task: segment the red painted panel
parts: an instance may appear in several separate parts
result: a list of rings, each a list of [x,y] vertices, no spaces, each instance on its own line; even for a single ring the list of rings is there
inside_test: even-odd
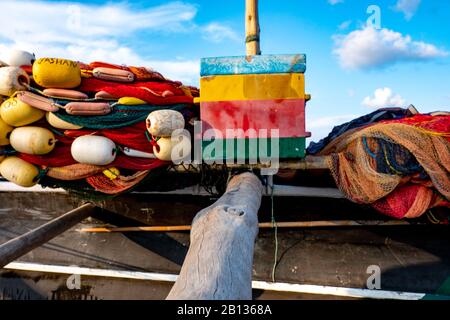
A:
[[[201,117],[204,132],[208,129],[214,129],[220,132],[224,138],[250,138],[254,137],[249,129],[253,129],[257,131],[261,129],[267,129],[268,133],[267,137],[272,137],[270,129],[279,129],[279,138],[294,137],[305,137],[310,135],[305,130],[305,101],[302,99],[280,99],[278,100],[224,101],[212,102],[201,102]],[[229,132],[236,129],[243,129],[238,132]],[[227,128],[229,131],[227,135]]]

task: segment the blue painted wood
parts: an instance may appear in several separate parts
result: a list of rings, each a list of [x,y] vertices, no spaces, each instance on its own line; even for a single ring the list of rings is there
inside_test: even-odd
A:
[[[201,76],[225,75],[246,74],[258,74],[281,73],[304,73],[306,69],[306,56],[303,54],[288,54],[284,55],[271,55],[222,57],[202,58],[201,61]]]

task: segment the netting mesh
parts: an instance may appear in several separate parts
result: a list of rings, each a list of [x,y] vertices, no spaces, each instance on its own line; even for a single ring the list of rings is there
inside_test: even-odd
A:
[[[391,204],[395,195],[394,191],[398,187],[410,183],[417,183],[430,186],[444,199],[450,200],[450,117],[446,116],[435,117],[419,115],[415,117],[379,123],[360,129],[351,130],[335,139],[321,151],[319,155],[329,155],[329,165],[332,174],[337,184],[346,197],[357,203],[371,204],[393,193]],[[432,201],[428,200],[433,190],[416,192],[415,205],[411,204],[412,200],[404,199],[397,197],[395,201],[400,202],[404,200],[407,207],[424,208],[420,213],[425,212],[427,206],[417,204],[421,201],[430,207]],[[391,212],[405,212],[405,210],[391,210]],[[414,212],[409,215],[419,215]]]

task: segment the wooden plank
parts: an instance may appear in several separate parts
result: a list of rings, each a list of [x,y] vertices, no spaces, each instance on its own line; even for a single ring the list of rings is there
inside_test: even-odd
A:
[[[251,299],[252,295],[251,287],[254,245],[258,230],[258,222],[257,213],[260,207],[263,188],[259,179],[250,172],[233,177],[228,184],[225,194],[211,206],[200,211],[196,216],[192,224],[190,247],[182,267],[178,278],[167,299],[186,300],[224,300]]]
[[[292,159],[303,158],[305,155],[305,150],[306,138],[303,137],[299,138],[282,138],[274,139],[270,138],[266,139],[261,138],[257,139],[226,139],[202,140],[203,160],[208,163],[213,161],[220,162],[226,159],[227,165],[233,166],[232,162],[238,162],[234,160],[241,160],[254,159],[255,168],[260,164],[269,162],[273,165],[275,161],[278,163],[283,159]],[[263,164],[261,168],[266,167]]]
[[[305,99],[305,85],[304,74],[298,73],[290,74],[259,74],[237,75],[221,75],[204,77],[200,78],[201,102],[222,101],[257,100],[295,99]]]
[[[265,74],[288,73],[304,73],[306,70],[306,56],[303,54],[285,54],[281,55],[238,56],[222,57],[217,57],[201,58],[201,76],[225,75],[250,74]]]
[[[301,284],[278,282],[252,281],[250,286],[254,289],[283,292],[316,294],[317,295],[327,295],[343,297],[350,297],[372,299],[414,300],[421,300],[427,296],[438,299],[450,299],[450,297],[443,295],[430,295],[423,293],[397,291],[379,290],[374,290],[355,288],[316,285],[314,284]],[[179,276],[174,274],[142,272],[123,270],[117,270],[93,268],[87,268],[71,266],[49,265],[41,264],[13,262],[4,268],[11,270],[28,271],[61,274],[113,278],[135,280],[165,282],[176,282]]]
[[[374,264],[381,267],[382,289],[389,290],[435,293],[450,275],[449,231],[445,226],[415,226],[413,220],[411,226],[367,227],[331,229],[327,228],[296,230],[278,229],[279,263],[276,271],[276,280],[282,282],[314,284],[363,288],[369,275],[365,272],[367,267]],[[75,231],[81,226],[77,226],[19,259],[24,262],[111,269],[178,274],[189,244],[189,234],[184,232],[164,234],[134,233],[125,234],[88,234]],[[214,197],[128,195],[104,202],[105,207],[119,215],[104,212],[100,221],[95,219],[84,221],[83,226],[87,227],[147,225],[190,224],[197,211],[213,203]],[[64,194],[46,195],[32,193],[0,194],[0,202],[5,204],[0,211],[0,242],[4,242],[58,216],[61,210],[68,210],[76,204],[72,198]],[[367,220],[384,219],[365,206],[358,206],[342,199],[302,198],[274,198],[274,213],[277,221],[292,221],[296,219],[304,221],[344,219]],[[274,232],[269,229],[261,229],[256,241],[254,263],[254,280],[270,281],[274,254]],[[258,214],[260,221],[271,221],[271,198],[265,197]],[[123,283],[123,289],[131,283]]]
[[[205,136],[205,131],[213,129],[215,134],[220,134],[219,138],[261,138],[270,137],[291,138],[306,137],[311,135],[305,131],[305,99],[288,99],[286,100],[253,100],[203,102],[200,109],[201,113],[203,136]]]

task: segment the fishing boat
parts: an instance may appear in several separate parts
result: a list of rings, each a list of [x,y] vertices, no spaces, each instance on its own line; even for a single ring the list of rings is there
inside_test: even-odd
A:
[[[359,162],[349,158],[363,148],[381,167],[377,152],[392,160],[370,135],[396,135],[395,127],[411,128],[401,121],[448,119],[448,114],[420,115],[415,108],[378,111],[379,121],[398,121],[368,126],[362,140],[358,125],[352,128],[352,135],[339,135],[321,149],[306,152],[305,107],[311,96],[305,93],[306,56],[302,54],[286,55],[260,55],[257,0],[246,0],[246,56],[204,58],[201,63],[200,96],[195,88],[166,82],[180,90],[179,95],[166,88],[156,93],[149,87],[124,103],[125,96],[113,96],[120,86],[92,97],[71,89],[86,87],[84,79],[129,83],[144,70],[99,64],[90,67],[61,59],[44,58],[33,61],[31,75],[38,87],[20,81],[21,93],[12,95],[18,105],[31,104],[42,113],[29,109],[33,122],[42,121],[46,110],[48,123],[72,133],[69,154],[96,178],[81,186],[58,178],[80,173],[73,169],[58,170],[32,162],[53,152],[56,145],[68,137],[57,135],[58,129],[42,132],[15,122],[7,136],[14,148],[5,153],[9,162],[3,165],[0,186],[0,299],[53,299],[57,300],[150,299],[181,298],[187,294],[176,286],[177,279],[195,277],[190,270],[193,256],[209,262],[213,271],[204,278],[219,279],[220,270],[232,270],[251,281],[237,296],[230,290],[222,294],[226,297],[265,299],[394,299],[399,300],[448,299],[450,295],[450,263],[448,223],[448,203],[444,193],[431,196],[423,189],[412,190],[429,200],[423,204],[412,203],[400,216],[384,203],[363,202],[343,182],[344,166]],[[150,151],[136,150],[115,142],[111,131],[94,141],[100,130],[98,122],[85,120],[113,114],[123,106],[144,106],[148,92],[160,104],[165,98],[185,104],[188,95],[201,114],[176,108],[145,109],[144,129],[139,132]],[[164,162],[175,147],[168,137],[176,129],[183,129],[197,115],[203,123],[200,132],[203,139],[198,143],[193,125],[191,141],[177,140],[182,150],[186,145],[198,147],[201,162],[181,157],[169,165],[149,168],[149,164]],[[413,162],[412,151],[397,142],[394,152],[403,156],[397,163],[389,162],[390,183],[409,187],[406,173],[396,175],[392,170],[427,170],[430,164]],[[147,160],[145,179],[135,174],[123,175],[130,167],[111,166],[118,154]],[[66,91],[52,91],[53,79],[35,76],[56,64],[68,69],[61,76]],[[448,133],[430,126],[414,131],[417,135],[433,133],[432,143],[448,149]],[[211,248],[197,251],[195,232],[200,224],[211,241]],[[29,135],[38,132],[44,141],[38,151],[29,149]],[[237,222],[211,215],[210,223],[201,222],[210,212],[229,212]],[[278,136],[250,136],[249,131],[279,129]],[[212,258],[223,254],[237,262],[226,267]],[[263,145],[271,163],[259,158]],[[222,233],[224,248],[212,246]],[[349,181],[361,181],[362,172],[354,177],[345,175]],[[236,248],[248,250],[253,258],[244,257]],[[13,170],[19,166],[28,174],[19,175]],[[270,172],[277,153],[276,174]],[[209,129],[219,136],[204,138]],[[160,82],[162,75],[148,72]],[[364,144],[352,143],[356,135]],[[226,129],[232,129],[231,137],[226,135]],[[202,297],[208,297],[207,285]],[[99,150],[107,151],[94,158]],[[153,112],[171,110],[169,114]],[[84,128],[92,131],[78,134]]]

